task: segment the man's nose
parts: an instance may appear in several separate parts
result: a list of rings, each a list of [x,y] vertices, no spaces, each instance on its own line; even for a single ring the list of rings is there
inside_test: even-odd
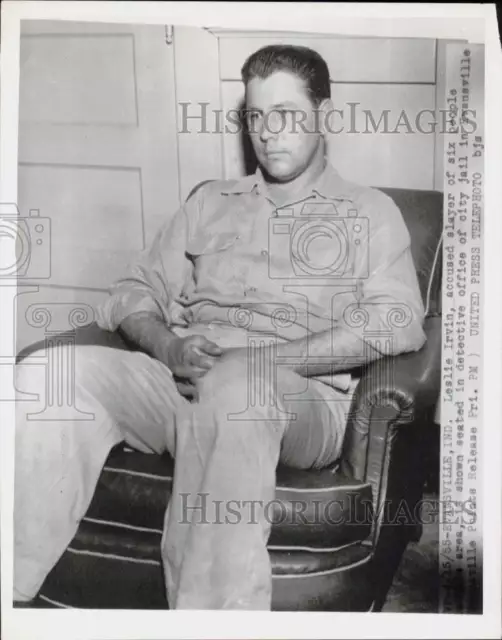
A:
[[[269,124],[264,121],[261,128],[260,133],[260,140],[263,142],[267,142],[268,140],[276,135],[270,129],[270,128]]]
[[[276,137],[279,133],[277,123],[275,122],[276,118],[270,117],[264,117],[262,123],[260,131],[260,137],[261,141],[265,142],[272,138]]]

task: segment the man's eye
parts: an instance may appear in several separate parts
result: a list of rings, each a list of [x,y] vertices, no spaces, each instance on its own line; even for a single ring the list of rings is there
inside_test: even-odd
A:
[[[274,112],[275,117],[277,121],[281,127],[288,127],[292,126],[295,121],[295,117],[296,111],[293,109],[279,109]]]

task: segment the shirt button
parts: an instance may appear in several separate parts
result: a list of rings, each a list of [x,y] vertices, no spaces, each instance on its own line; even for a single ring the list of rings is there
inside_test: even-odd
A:
[[[264,249],[261,251],[261,255],[265,257],[268,256],[268,250]]]

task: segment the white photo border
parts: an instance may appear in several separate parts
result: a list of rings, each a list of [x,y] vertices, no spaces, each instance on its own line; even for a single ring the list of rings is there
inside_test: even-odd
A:
[[[484,602],[483,615],[294,613],[264,612],[192,612],[178,611],[36,610],[12,608],[12,550],[14,402],[0,402],[1,508],[2,633],[6,640],[37,638],[136,639],[163,638],[327,638],[338,637],[357,638],[432,637],[445,638],[500,637],[501,619],[501,494],[500,490],[501,416],[501,272],[501,167],[501,60],[495,5],[468,4],[404,4],[292,3],[287,6],[281,3],[154,2],[7,2],[2,3],[0,123],[0,202],[17,202],[18,93],[20,19],[61,19],[79,21],[164,24],[286,31],[301,31],[358,35],[447,38],[465,38],[471,42],[484,42],[486,47],[486,204],[483,233],[485,237],[483,263],[485,284],[484,331],[484,353],[483,508]],[[0,358],[12,352],[14,315],[1,313]],[[12,287],[1,285],[0,290],[0,309],[12,308]],[[0,386],[11,384],[12,367],[0,367]]]

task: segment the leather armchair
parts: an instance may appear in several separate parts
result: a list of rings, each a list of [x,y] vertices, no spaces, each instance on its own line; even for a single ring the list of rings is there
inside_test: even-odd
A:
[[[427,313],[425,324],[427,342],[419,352],[386,358],[364,368],[353,401],[341,459],[336,467],[320,471],[303,471],[279,467],[272,531],[268,546],[273,570],[273,610],[380,611],[407,543],[420,538],[420,503],[423,493],[426,441],[423,426],[432,421],[440,389],[441,351],[441,274],[442,196],[439,192],[390,189],[381,189],[396,201],[408,226],[412,241],[412,252]],[[110,454],[103,470],[92,502],[73,541],[44,583],[36,607],[57,606],[142,609],[167,608],[160,555],[160,542],[164,512],[170,496],[174,461],[169,456],[139,453],[119,444]],[[75,344],[99,344],[113,348],[128,349],[117,333],[111,334],[89,325],[68,336]],[[20,360],[39,347],[38,343],[19,355]],[[297,516],[301,509],[304,517],[301,523]]]

